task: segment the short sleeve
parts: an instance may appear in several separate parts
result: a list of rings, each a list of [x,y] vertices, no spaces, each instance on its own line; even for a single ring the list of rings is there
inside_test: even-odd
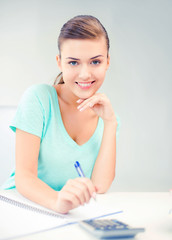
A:
[[[39,95],[35,86],[31,86],[33,87],[28,88],[23,95],[20,101],[15,115],[10,127],[14,132],[16,132],[16,128],[32,134],[42,138],[43,129],[44,121],[44,114],[43,107],[39,98]]]

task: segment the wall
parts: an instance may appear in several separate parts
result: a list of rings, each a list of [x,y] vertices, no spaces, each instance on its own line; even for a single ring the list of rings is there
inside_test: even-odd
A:
[[[98,17],[108,31],[110,39],[111,66],[109,70],[104,84],[100,91],[106,93],[110,98],[114,108],[121,118],[121,127],[117,153],[117,164],[116,177],[110,190],[119,191],[166,191],[172,187],[172,158],[171,143],[172,129],[171,125],[172,119],[172,80],[172,70],[171,65],[172,61],[172,34],[170,30],[172,26],[172,2],[167,0],[156,1],[152,0],[135,0],[79,1],[75,0],[69,1],[51,0],[47,1],[35,0],[26,1],[18,0],[0,0],[0,30],[1,34],[0,41],[0,64],[1,68],[0,75],[0,116],[11,107],[16,106],[24,90],[29,86],[36,83],[45,83],[52,84],[55,77],[59,72],[56,64],[55,57],[58,52],[56,43],[60,28],[70,18],[79,14],[90,14]],[[7,142],[13,135],[12,131],[7,133],[4,127],[8,128],[5,120],[3,120],[3,135],[0,139],[1,152],[0,159],[2,165],[0,172],[3,179],[7,176],[7,171],[14,156],[13,151],[13,142]]]
[[[10,124],[12,120],[16,110],[16,107],[13,107],[7,106],[5,107],[0,107],[0,185],[6,180],[11,173],[15,166],[15,135],[9,127]]]

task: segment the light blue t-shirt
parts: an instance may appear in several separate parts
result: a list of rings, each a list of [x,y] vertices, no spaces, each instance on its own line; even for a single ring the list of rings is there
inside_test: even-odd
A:
[[[15,116],[11,125],[10,128],[15,132],[17,128],[37,136],[41,138],[38,162],[38,178],[46,183],[55,190],[59,191],[66,183],[68,179],[73,179],[78,177],[76,170],[74,166],[75,161],[79,161],[87,178],[91,178],[92,171],[99,152],[100,147],[103,134],[104,125],[103,120],[99,118],[96,130],[90,139],[84,145],[79,145],[70,137],[65,128],[63,123],[59,106],[57,93],[55,87],[45,84],[38,84],[32,86],[26,90],[21,99]],[[15,188],[15,169],[9,178],[2,187],[4,189],[8,189]],[[117,117],[118,124],[117,131],[117,136],[119,129],[119,118]]]

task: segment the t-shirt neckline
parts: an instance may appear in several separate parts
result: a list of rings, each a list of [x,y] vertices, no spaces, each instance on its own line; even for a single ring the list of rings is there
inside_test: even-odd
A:
[[[61,130],[65,137],[67,141],[75,147],[82,148],[86,147],[91,144],[94,140],[99,130],[100,126],[100,116],[98,119],[97,125],[95,130],[93,134],[88,141],[87,141],[81,145],[80,145],[74,141],[68,133],[64,125],[61,114],[59,103],[58,95],[56,90],[54,86],[51,87],[54,89],[56,97],[57,103],[57,111],[59,118],[58,118],[60,126],[61,126]]]

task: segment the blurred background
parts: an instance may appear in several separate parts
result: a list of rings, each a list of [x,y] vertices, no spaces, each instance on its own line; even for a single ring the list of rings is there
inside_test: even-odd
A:
[[[108,95],[116,113],[120,116],[121,122],[120,132],[117,150],[117,160],[116,177],[109,191],[168,191],[172,186],[172,65],[172,0],[108,0],[104,1],[96,0],[92,1],[66,0],[0,0],[0,185],[8,177],[15,165],[15,134],[9,129],[9,125],[15,113],[19,101],[23,93],[29,86],[39,83],[46,83],[52,85],[59,72],[56,62],[56,57],[58,53],[57,40],[62,25],[71,18],[77,15],[88,14],[97,17],[105,27],[109,35],[110,43],[111,64],[104,83],[100,90]]]

